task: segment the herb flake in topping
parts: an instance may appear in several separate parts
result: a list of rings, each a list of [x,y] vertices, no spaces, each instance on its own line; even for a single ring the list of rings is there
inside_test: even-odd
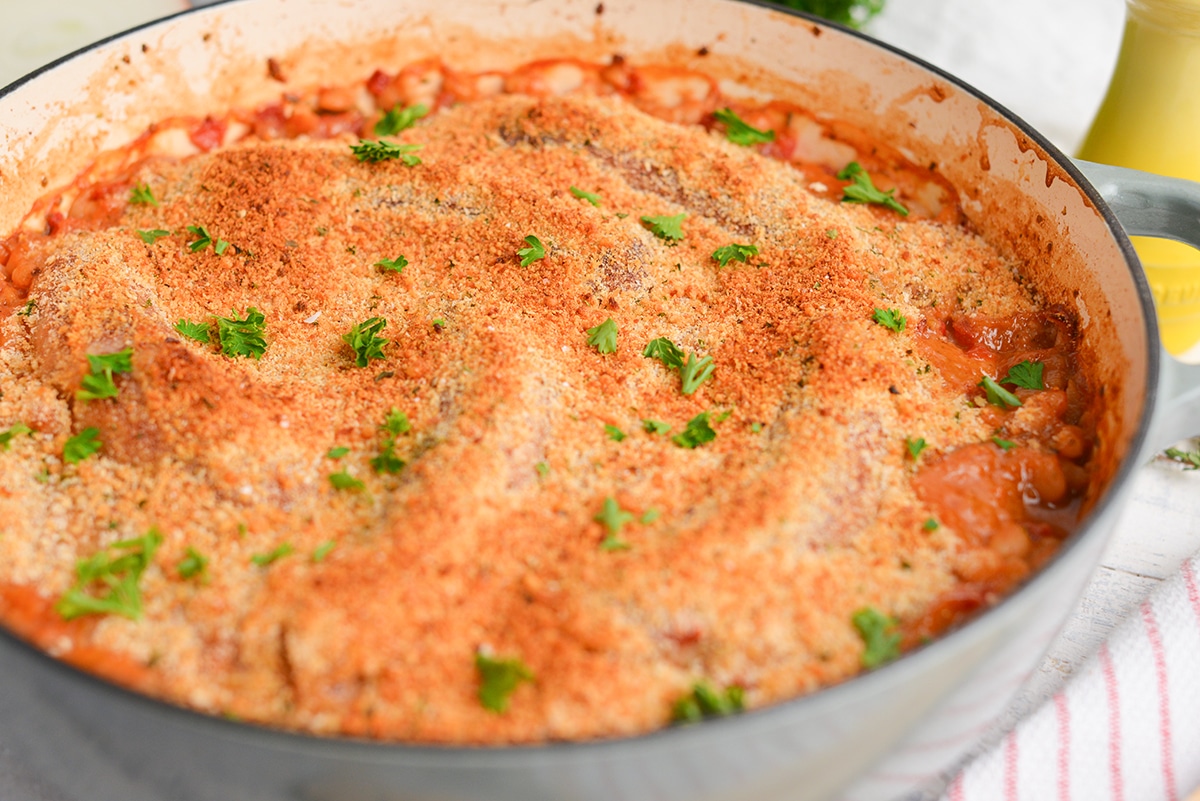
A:
[[[684,353],[670,340],[664,337],[659,337],[649,342],[643,351],[642,355],[647,358],[658,358],[668,369],[680,369],[684,363]]]
[[[605,424],[605,430],[608,438],[614,441],[619,442],[623,441],[627,436],[621,429],[616,426],[609,424]]]
[[[985,390],[987,401],[992,404],[1003,409],[1010,409],[1019,407],[1023,404],[1018,397],[1004,388],[989,376],[984,376],[978,385]]]
[[[336,473],[329,474],[328,479],[332,487],[337,490],[356,491],[360,491],[365,489],[365,483],[351,475],[344,469]]]
[[[383,116],[373,127],[373,131],[376,136],[393,136],[408,128],[412,127],[418,120],[424,117],[430,112],[426,105],[418,103],[404,109],[399,103],[387,112]]]
[[[186,549],[185,556],[177,563],[177,570],[181,578],[188,579],[197,577],[202,578],[206,578],[207,566],[210,560],[198,552],[191,545]]]
[[[676,242],[684,238],[684,233],[682,229],[682,222],[687,216],[686,212],[672,216],[641,216],[641,221],[656,237],[672,242]]]
[[[0,433],[0,450],[6,451],[9,450],[12,440],[16,437],[24,434],[29,436],[34,432],[22,422],[17,422],[4,431]]]
[[[355,364],[359,367],[366,367],[370,360],[376,359],[381,360],[386,358],[383,352],[383,348],[390,340],[377,336],[388,324],[383,317],[373,317],[353,326],[349,332],[341,337],[347,343],[355,353]]]
[[[149,229],[145,230],[137,230],[136,232],[139,237],[144,243],[152,245],[159,239],[169,236],[170,232],[163,229]]]
[[[99,429],[95,427],[87,427],[78,434],[71,437],[65,443],[63,453],[63,461],[69,464],[77,464],[102,449],[102,442],[98,439]]]
[[[642,422],[644,430],[648,433],[659,435],[666,435],[671,429],[670,424],[662,421],[647,419],[643,419]]]
[[[919,438],[905,438],[905,446],[909,455],[915,462],[928,445],[925,439],[918,437]]]
[[[618,329],[614,320],[610,317],[600,324],[591,328],[587,329],[587,344],[596,348],[600,354],[611,354],[616,352]]]
[[[709,424],[709,412],[702,412],[693,418],[687,423],[683,432],[674,436],[672,440],[677,446],[692,449],[702,444],[715,440],[716,433]]]
[[[1004,439],[998,436],[993,436],[990,440],[1004,451],[1010,450],[1016,446],[1016,443],[1010,440]]]
[[[545,248],[539,239],[533,235],[528,235],[523,240],[527,246],[518,250],[517,254],[521,257],[520,264],[521,267],[527,267],[534,261],[545,258]]]
[[[676,701],[672,707],[672,721],[676,723],[694,723],[709,717],[723,717],[742,711],[744,707],[744,692],[742,688],[735,685],[727,688],[723,691],[716,690],[706,683],[700,682],[694,685],[692,691]]]
[[[132,205],[148,205],[158,207],[159,203],[149,186],[144,181],[131,187],[129,201]]]
[[[861,656],[861,665],[867,669],[872,669],[895,659],[900,655],[901,636],[897,629],[898,621],[884,614],[872,607],[864,607],[855,612],[852,617],[852,623],[864,642],[864,650]]]
[[[249,357],[257,360],[263,356],[267,347],[265,336],[265,316],[254,307],[246,309],[245,318],[238,318],[232,309],[230,317],[216,317],[218,340],[223,354],[233,357]]]
[[[333,540],[329,540],[316,547],[313,552],[311,558],[314,563],[321,563],[336,547],[337,543]]]
[[[595,207],[599,207],[602,201],[600,195],[586,191],[575,186],[570,186],[569,190],[572,195],[579,199],[585,200]]]
[[[250,561],[254,564],[260,567],[264,567],[268,566],[276,561],[293,553],[295,549],[293,545],[289,542],[284,542],[269,552],[260,554],[256,554],[252,556]]]
[[[881,191],[875,187],[870,177],[857,162],[851,162],[835,176],[840,180],[852,182],[843,188],[842,202],[863,203],[881,205],[893,210],[904,216],[908,215],[908,210],[893,197],[895,190]]]
[[[998,381],[1002,384],[1011,384],[1021,388],[1033,390],[1041,390],[1045,388],[1043,380],[1044,363],[1025,360],[1009,368],[1009,373]]]
[[[113,379],[113,373],[127,373],[132,371],[131,355],[133,348],[125,348],[124,350],[109,354],[91,355],[86,356],[90,367],[90,373],[84,376],[81,382],[81,387],[76,394],[77,398],[83,400],[94,400],[115,397],[119,394]]]
[[[155,552],[164,540],[158,530],[152,527],[143,537],[117,542],[89,558],[76,562],[76,582],[55,604],[55,609],[66,621],[88,614],[117,614],[135,620],[142,616],[142,603],[138,584],[142,574],[151,563]]]
[[[350,146],[353,153],[360,162],[375,163],[390,160],[399,160],[407,166],[412,167],[420,165],[423,161],[413,153],[422,148],[422,144],[398,144],[380,140],[376,141],[361,139],[358,144]]]
[[[724,125],[726,137],[733,143],[744,146],[749,146],[771,142],[775,140],[775,132],[771,130],[760,130],[748,124],[727,107],[713,112],[713,118]]]
[[[394,272],[398,274],[402,274],[403,270],[409,263],[405,256],[400,255],[393,259],[381,259],[373,265],[378,267],[384,272]]]
[[[712,356],[706,356],[701,359],[697,360],[694,353],[690,353],[685,364],[680,369],[682,394],[687,395],[693,394],[703,383],[711,378],[714,372]]]
[[[208,344],[211,340],[210,332],[211,324],[206,322],[200,323],[190,321],[182,318],[175,324],[174,329],[183,336],[198,342]]]
[[[601,524],[606,530],[606,536],[600,545],[601,549],[608,551],[619,550],[627,550],[630,546],[620,538],[621,528],[635,519],[633,514],[621,509],[617,501],[611,496],[607,496],[604,501],[601,511],[594,516],[593,520]]]
[[[501,659],[489,657],[483,654],[476,654],[475,665],[480,680],[478,695],[481,704],[485,709],[498,714],[505,712],[508,708],[511,695],[521,683],[534,681],[534,674],[519,658]]]
[[[897,309],[886,309],[874,308],[872,316],[872,320],[876,323],[897,333],[904,331],[907,323],[906,317]]]
[[[755,246],[732,243],[716,250],[712,255],[713,259],[716,260],[721,268],[726,267],[730,261],[735,261],[746,263],[750,257],[759,255],[759,249]]]

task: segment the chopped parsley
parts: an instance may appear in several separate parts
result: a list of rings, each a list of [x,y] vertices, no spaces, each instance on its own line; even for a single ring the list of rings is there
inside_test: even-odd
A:
[[[600,195],[590,192],[584,190],[572,185],[568,188],[570,192],[574,197],[585,200],[595,207],[601,206],[601,199]]]
[[[174,325],[174,330],[183,336],[198,342],[208,344],[211,340],[210,332],[211,324],[206,322],[201,323],[190,321],[182,318]]]
[[[405,413],[395,408],[391,408],[381,427],[395,437],[411,430],[411,425]]]
[[[759,255],[758,247],[751,245],[746,245],[734,243],[719,248],[712,253],[712,258],[718,262],[719,267],[726,267],[730,261],[735,261],[746,263],[750,257]]]
[[[587,345],[595,347],[602,354],[608,354],[615,353],[617,349],[617,339],[618,329],[614,320],[610,317],[600,324],[587,330]]]
[[[98,440],[99,429],[95,427],[87,427],[78,434],[71,437],[65,443],[63,453],[63,460],[69,464],[77,464],[102,449],[102,442]]]
[[[37,307],[36,299],[30,298],[24,305],[21,310],[16,312],[16,316],[30,317],[32,313]]]
[[[343,334],[342,338],[351,348],[355,354],[355,363],[359,368],[368,366],[370,360],[386,358],[383,352],[383,348],[390,340],[377,336],[388,324],[383,317],[373,317],[353,326],[348,334]]]
[[[131,357],[133,348],[125,348],[124,350],[109,354],[87,355],[90,371],[81,381],[81,387],[76,394],[77,398],[83,400],[96,400],[118,396],[118,391],[113,380],[113,373],[127,373],[132,371]]]
[[[374,125],[373,130],[376,136],[393,136],[408,128],[412,127],[417,121],[429,113],[428,107],[420,103],[404,108],[398,104],[390,110]]]
[[[54,608],[66,621],[88,614],[117,614],[135,620],[141,618],[142,608],[140,589],[138,585],[141,575],[151,563],[155,552],[164,540],[158,530],[152,527],[143,537],[117,542],[86,559],[79,559],[76,564],[76,582],[56,603]]]
[[[674,216],[641,216],[641,221],[656,237],[669,241],[678,241],[684,239],[684,233],[682,229],[682,223],[688,214],[682,213]]]
[[[989,376],[985,375],[978,385],[983,388],[988,402],[1003,409],[1019,408],[1023,404],[1018,397],[1004,388]]]
[[[886,309],[874,308],[872,316],[872,320],[876,323],[897,333],[901,332],[905,329],[907,322],[906,317],[897,309]]]
[[[545,248],[539,239],[533,235],[525,236],[524,240],[526,247],[519,249],[517,253],[521,257],[520,264],[521,267],[527,267],[534,261],[545,258]]]
[[[216,316],[218,339],[223,354],[233,357],[249,357],[257,360],[263,356],[267,347],[265,336],[265,316],[254,307],[250,307],[246,310],[244,318],[238,318],[233,310],[229,318]]]
[[[690,353],[685,364],[681,368],[681,388],[684,395],[693,394],[704,382],[712,377],[715,368],[711,356],[706,356],[701,359],[697,360],[694,353]]]
[[[405,256],[400,255],[393,259],[382,259],[373,264],[385,272],[394,272],[401,274],[404,268],[408,265],[408,261]]]
[[[1170,459],[1179,462],[1185,466],[1185,469],[1193,470],[1200,469],[1200,451],[1185,451],[1172,447],[1164,450],[1164,455]]]
[[[193,252],[198,252],[203,250],[212,245],[217,256],[223,255],[230,244],[223,239],[218,238],[215,243],[205,226],[189,225],[186,230],[197,238],[188,244],[189,249]]]
[[[390,160],[399,160],[407,166],[412,167],[422,164],[422,160],[413,153],[422,148],[421,144],[397,144],[381,140],[375,141],[360,139],[358,144],[350,146],[352,152],[360,162],[366,162],[373,163]]]
[[[356,478],[344,469],[336,473],[329,474],[328,479],[332,487],[338,490],[357,491],[364,490],[366,486],[364,482]]]
[[[873,669],[900,656],[901,635],[897,630],[898,621],[883,614],[873,607],[864,607],[855,612],[852,617],[852,623],[862,639],[865,647],[861,657],[861,663],[864,668]]]
[[[744,707],[744,692],[741,687],[734,685],[720,691],[714,689],[705,682],[695,683],[691,692],[676,701],[672,707],[672,721],[678,723],[694,723],[708,717],[723,717],[742,711]]]
[[[289,542],[285,542],[268,552],[251,556],[251,562],[260,567],[265,567],[284,557],[294,553],[294,546]]]
[[[921,528],[926,531],[934,531],[941,527],[937,520],[931,517],[925,520]]]
[[[725,126],[726,137],[733,143],[744,146],[749,146],[771,142],[775,140],[775,132],[771,130],[761,130],[749,125],[728,108],[724,108],[713,112],[713,117]]]
[[[651,508],[646,509],[639,520],[641,524],[646,525],[650,524],[658,520],[661,514],[661,512],[656,508],[651,507]]]
[[[149,186],[144,181],[131,187],[129,201],[132,205],[150,205],[158,208],[159,203]]]
[[[608,437],[613,441],[620,442],[624,440],[627,436],[619,427],[609,424],[605,424],[605,430]]]
[[[668,369],[680,369],[684,363],[684,353],[670,340],[664,337],[660,337],[650,341],[643,351],[642,355],[647,358],[658,358]]]
[[[145,230],[137,230],[136,232],[139,237],[144,243],[152,245],[159,239],[169,236],[170,232],[163,229],[149,229]]]
[[[534,673],[519,659],[500,659],[489,657],[483,654],[475,654],[475,664],[480,680],[478,697],[483,707],[498,714],[507,711],[510,697],[521,683],[534,681]]]
[[[761,433],[763,425],[759,422],[754,422],[750,424],[751,432],[756,434]]]
[[[671,427],[668,423],[661,421],[649,419],[642,419],[643,429],[648,433],[664,435],[670,432]]]
[[[709,412],[702,412],[693,418],[687,423],[683,432],[672,437],[672,442],[681,447],[693,449],[702,444],[712,441],[716,438],[716,433],[709,424]]]
[[[326,454],[326,458],[337,460],[342,458],[347,455],[350,451],[349,447],[340,446],[330,449]]]
[[[1011,450],[1012,448],[1016,447],[1016,443],[1010,440],[1004,439],[998,436],[993,436],[991,439],[993,443],[1005,451]]]
[[[185,555],[177,564],[177,570],[181,578],[188,579],[198,577],[205,578],[209,559],[198,552],[193,547],[189,546],[186,550]]]
[[[1032,362],[1027,359],[1009,368],[1009,373],[998,381],[1002,384],[1011,384],[1021,388],[1033,390],[1044,390],[1043,375],[1044,364],[1040,362]]]
[[[915,461],[925,449],[927,445],[925,438],[905,438],[905,444],[906,448],[911,458]]]
[[[544,478],[548,476],[550,472],[550,467],[546,461],[539,461],[534,466],[535,470],[540,477]]]
[[[382,446],[379,454],[370,460],[371,467],[377,473],[387,473],[393,475],[400,472],[406,465],[405,461],[396,455],[394,438],[388,438]]]
[[[840,180],[852,182],[843,188],[842,202],[865,203],[882,205],[893,210],[902,215],[907,216],[909,212],[904,206],[894,199],[894,189],[884,192],[875,187],[870,177],[857,162],[851,162],[835,176]]]
[[[0,449],[5,451],[9,450],[11,442],[15,437],[25,434],[30,435],[34,432],[22,422],[17,422],[4,431],[0,433]]]
[[[320,563],[334,550],[337,544],[335,540],[329,540],[316,547],[312,554],[311,558],[314,563]]]
[[[600,512],[595,515],[593,520],[604,526],[607,532],[605,539],[601,542],[600,547],[605,551],[620,550],[626,550],[631,547],[619,537],[623,526],[634,520],[634,515],[622,509],[612,496],[607,496]]]

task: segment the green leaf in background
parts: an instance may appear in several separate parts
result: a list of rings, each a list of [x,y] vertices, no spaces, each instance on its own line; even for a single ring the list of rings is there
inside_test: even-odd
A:
[[[836,23],[859,29],[869,20],[883,10],[885,0],[772,0],[779,5],[812,14]]]

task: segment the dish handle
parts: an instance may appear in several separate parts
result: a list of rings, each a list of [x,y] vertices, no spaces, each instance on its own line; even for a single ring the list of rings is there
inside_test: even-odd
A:
[[[1200,183],[1127,168],[1075,160],[1076,165],[1110,207],[1127,234],[1170,239],[1200,248]],[[1200,365],[1183,363],[1163,350],[1162,369],[1159,391],[1160,404],[1148,439],[1149,447],[1161,449],[1200,434]]]

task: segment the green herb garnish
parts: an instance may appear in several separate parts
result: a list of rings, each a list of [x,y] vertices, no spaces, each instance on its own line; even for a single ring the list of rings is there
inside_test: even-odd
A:
[[[317,547],[313,552],[311,558],[314,563],[320,563],[334,550],[337,544],[335,540],[328,540]]]
[[[857,29],[862,27],[867,21],[883,10],[885,0],[772,0],[778,4],[810,13],[836,23]]]
[[[605,430],[608,438],[619,443],[625,439],[627,435],[619,428],[610,424],[605,424]]]
[[[1016,443],[998,436],[993,436],[990,440],[1004,451],[1006,451],[1016,447]]]
[[[711,378],[714,372],[712,356],[706,356],[701,359],[697,360],[694,353],[690,353],[685,364],[680,368],[681,376],[681,387],[683,395],[689,395],[694,393],[702,383]]]
[[[607,496],[605,500],[601,511],[594,516],[593,520],[603,525],[607,531],[607,535],[600,545],[602,549],[607,551],[618,550],[627,550],[631,546],[620,538],[622,526],[634,520],[634,515],[621,509],[618,503],[612,496]]]
[[[404,109],[398,104],[390,110],[372,127],[376,136],[393,136],[408,128],[412,127],[416,121],[430,113],[428,107],[419,103]]]
[[[520,267],[527,267],[534,261],[541,259],[545,257],[545,249],[543,245],[537,237],[533,235],[528,235],[523,240],[527,246],[518,250],[518,254],[521,258]]]
[[[724,108],[713,112],[713,117],[725,126],[726,137],[732,142],[739,145],[746,146],[771,142],[775,140],[775,132],[771,130],[761,130],[749,125],[728,108]]]
[[[684,239],[684,233],[682,229],[682,222],[687,216],[686,212],[672,216],[641,216],[641,221],[656,237],[669,241],[678,241]]]
[[[210,333],[211,327],[211,323],[202,323],[192,322],[182,318],[175,324],[174,329],[183,336],[196,341],[207,344],[211,341]]]
[[[1172,447],[1164,450],[1164,455],[1170,459],[1182,463],[1188,470],[1200,469],[1200,451],[1185,451]]]
[[[397,436],[411,431],[411,425],[405,413],[395,408],[391,408],[381,427],[393,436]]]
[[[534,682],[534,673],[519,659],[495,659],[482,654],[476,654],[475,664],[480,680],[478,697],[483,707],[498,714],[506,711],[509,705],[510,696],[522,682]]]
[[[873,607],[864,607],[853,614],[852,623],[862,639],[865,647],[861,657],[861,663],[864,668],[873,669],[900,656],[901,634],[897,631],[898,621],[881,613]]]
[[[289,542],[284,542],[269,552],[261,554],[256,554],[252,556],[250,561],[257,566],[264,567],[269,565],[276,561],[293,553],[295,549],[293,545]]]
[[[617,339],[618,329],[616,323],[611,317],[600,324],[587,330],[587,344],[596,348],[602,354],[608,354],[615,353],[617,349]]]
[[[852,162],[835,175],[840,180],[848,180],[853,182],[843,188],[842,202],[865,203],[882,205],[895,211],[902,215],[907,216],[909,211],[893,198],[895,189],[884,192],[875,187],[870,177],[857,162]]]
[[[17,422],[4,431],[0,433],[0,449],[5,451],[9,450],[11,442],[14,438],[20,435],[30,435],[34,432],[22,422]]]
[[[77,398],[83,400],[94,400],[115,397],[119,394],[113,379],[113,373],[127,373],[132,371],[131,357],[132,348],[128,348],[111,354],[87,355],[90,371],[81,381],[81,387],[76,394]]]
[[[905,438],[905,444],[906,448],[911,458],[915,461],[927,446],[925,438]]]
[[[872,320],[876,323],[897,333],[901,332],[905,329],[907,321],[906,317],[896,309],[886,309],[874,308],[872,316]]]
[[[365,483],[351,475],[344,469],[336,473],[329,474],[328,479],[332,487],[338,490],[355,491],[360,491],[366,488]]]
[[[263,356],[267,347],[265,336],[265,316],[253,307],[246,309],[245,318],[238,318],[233,310],[229,318],[216,316],[218,339],[223,354],[233,357],[250,357],[257,360]]]
[[[76,583],[55,603],[55,610],[66,620],[89,614],[118,614],[134,620],[139,619],[142,613],[141,595],[138,583],[142,574],[151,563],[155,552],[164,540],[158,530],[152,527],[143,537],[117,542],[89,558],[76,561]]]
[[[585,200],[595,207],[601,206],[601,197],[597,194],[586,191],[574,186],[570,186],[569,191],[574,197]]]
[[[1044,364],[1040,362],[1032,362],[1027,359],[1011,367],[1007,375],[998,381],[1002,384],[1011,384],[1021,388],[1033,390],[1044,390],[1043,375]]]
[[[148,184],[142,182],[137,184],[131,188],[130,192],[129,203],[136,205],[150,205],[156,207],[160,206]]]
[[[381,140],[375,141],[360,139],[359,144],[350,146],[353,153],[360,162],[374,163],[389,160],[399,160],[407,166],[412,167],[422,164],[422,160],[413,153],[424,146],[419,144],[397,144]]]
[[[668,423],[661,421],[649,419],[642,419],[643,429],[648,433],[664,435],[670,432],[671,427]]]
[[[326,458],[337,460],[342,458],[347,455],[350,451],[349,447],[340,446],[329,449],[326,454]]]
[[[217,256],[222,255],[229,246],[228,242],[219,238],[214,242],[211,236],[205,226],[189,225],[186,230],[197,238],[188,244],[189,249],[193,252],[198,252],[203,250],[212,245]]]
[[[670,340],[664,337],[660,337],[650,341],[643,351],[642,355],[647,358],[658,358],[668,369],[680,369],[684,363],[684,353]]]
[[[379,267],[385,272],[389,271],[401,274],[404,268],[408,265],[408,261],[405,256],[400,255],[393,259],[381,259],[373,265]]]
[[[745,245],[734,243],[717,249],[712,255],[713,259],[717,261],[719,266],[723,268],[731,261],[735,261],[746,263],[751,256],[757,256],[759,252],[758,248],[753,245]]]
[[[205,577],[209,559],[198,552],[192,547],[188,546],[186,550],[185,555],[179,562],[177,566],[177,570],[181,578],[188,579],[196,577]]]
[[[716,433],[709,424],[709,412],[702,412],[687,423],[683,432],[672,437],[672,442],[681,447],[693,449],[702,444],[712,441],[716,438]]]
[[[672,721],[678,723],[694,723],[708,717],[723,717],[742,711],[744,707],[744,692],[742,688],[735,685],[727,688],[723,691],[717,691],[706,683],[700,682],[694,685],[691,692],[676,701],[672,707]]]
[[[406,465],[405,461],[395,454],[395,440],[389,437],[382,446],[379,454],[371,459],[369,463],[376,473],[387,473],[393,475],[400,472]]]
[[[550,472],[550,467],[547,462],[541,461],[534,465],[535,470],[540,477],[544,478],[548,476]]]
[[[934,531],[941,527],[937,520],[931,517],[925,520],[922,526],[923,530],[928,531]]]
[[[366,367],[370,360],[386,358],[383,352],[383,348],[390,340],[377,336],[388,324],[383,317],[373,317],[353,326],[349,332],[341,337],[349,345],[356,355],[355,364],[359,367]]]
[[[94,427],[87,427],[78,434],[71,437],[65,443],[63,453],[63,460],[69,464],[76,464],[101,450],[102,444],[98,439],[99,429]]]
[[[1003,409],[1007,409],[1020,407],[1022,403],[1018,397],[1004,388],[989,376],[984,376],[978,385],[985,390],[986,397],[988,402]]]
[[[139,237],[144,243],[152,245],[159,239],[169,236],[170,232],[163,229],[150,229],[146,230],[137,230],[136,232]]]

